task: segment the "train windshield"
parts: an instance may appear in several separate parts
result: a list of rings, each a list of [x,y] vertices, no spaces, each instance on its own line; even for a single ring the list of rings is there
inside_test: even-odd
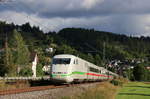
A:
[[[70,64],[71,59],[69,58],[54,58],[53,60],[53,64]]]

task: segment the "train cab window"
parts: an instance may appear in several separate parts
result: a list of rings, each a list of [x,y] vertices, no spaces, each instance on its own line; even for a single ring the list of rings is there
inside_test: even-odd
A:
[[[52,63],[55,64],[70,64],[71,59],[69,58],[54,58]]]

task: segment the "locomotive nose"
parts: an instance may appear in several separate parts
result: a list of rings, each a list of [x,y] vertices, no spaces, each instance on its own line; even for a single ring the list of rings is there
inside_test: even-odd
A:
[[[71,76],[71,74],[67,74],[66,72],[53,72],[51,77],[53,81],[54,80],[58,82],[60,82],[69,83],[73,81],[73,80]]]
[[[57,65],[53,65],[51,75],[52,80],[54,80],[60,82],[66,82],[67,83],[72,81],[72,77],[71,79],[72,73],[71,66],[69,64],[63,65],[65,64],[61,64]]]

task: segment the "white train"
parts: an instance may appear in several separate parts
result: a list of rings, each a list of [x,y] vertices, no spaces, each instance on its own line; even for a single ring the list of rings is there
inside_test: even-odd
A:
[[[97,66],[87,61],[73,55],[63,54],[59,55],[57,55],[53,57],[52,65],[51,70],[51,76],[52,80],[58,82],[56,81],[60,82],[69,83],[75,82],[92,81],[109,80],[113,79],[113,78],[118,76],[117,74],[113,73],[110,71],[109,71],[102,67]]]

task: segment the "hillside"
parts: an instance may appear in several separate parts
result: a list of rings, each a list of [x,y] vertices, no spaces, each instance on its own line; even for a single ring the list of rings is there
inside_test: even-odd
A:
[[[12,48],[12,53],[15,53],[15,48],[11,47],[11,43],[13,43],[13,33],[14,29],[19,33],[20,33],[25,43],[24,47],[28,49],[30,53],[35,52],[38,54],[39,60],[39,71],[45,65],[46,65],[50,64],[52,56],[56,55],[57,54],[72,54],[78,56],[99,66],[104,66],[110,62],[114,60],[126,61],[130,62],[133,60],[143,60],[147,62],[149,62],[150,58],[150,37],[131,37],[124,35],[107,32],[101,31],[97,31],[92,29],[74,28],[66,28],[61,30],[57,33],[58,32],[51,32],[45,33],[37,27],[33,26],[33,27],[28,23],[21,25],[22,26],[12,24],[8,24],[4,22],[0,22],[0,47],[1,51],[0,58],[1,59],[0,64],[2,68],[4,64],[5,64],[5,53],[3,53],[3,49],[4,51],[6,46],[5,44],[7,40],[8,46],[11,50]],[[48,52],[47,53],[46,48],[52,48],[55,50],[52,52]],[[39,75],[43,74],[41,71]]]
[[[77,28],[67,28],[60,31],[59,31],[58,35],[62,37],[66,40],[68,44],[74,47],[78,50],[79,50],[84,53],[87,52],[93,51],[94,54],[94,52],[100,54],[100,56],[102,56],[104,47],[104,42],[105,44],[106,58],[109,59],[120,59],[120,60],[138,58],[143,58],[147,57],[147,56],[150,51],[150,37],[139,37],[141,38],[135,37],[129,37],[125,35],[121,35],[108,32],[98,31],[85,29]]]
[[[33,47],[33,49],[37,47],[40,47],[45,48],[49,46],[51,44],[49,43],[54,43],[59,46],[65,44],[68,46],[69,46],[77,51],[76,55],[78,52],[83,53],[85,54],[89,53],[93,55],[97,55],[98,54],[102,59],[103,57],[104,48],[105,50],[105,58],[109,60],[117,59],[121,60],[137,58],[144,58],[149,57],[150,49],[150,37],[129,37],[125,35],[123,35],[107,32],[101,31],[97,31],[93,29],[72,28],[66,28],[61,30],[57,33],[53,32],[51,32],[44,34],[43,31],[40,30],[39,27],[34,27],[36,26],[31,27],[29,23],[24,24],[21,26],[16,25],[12,24],[7,24],[4,22],[0,22],[0,39],[1,43],[0,44],[0,48],[3,48],[6,37],[7,36],[9,41],[10,37],[11,38],[13,29],[17,29],[20,32],[24,39],[27,45],[29,45],[30,48]],[[57,54],[61,52],[62,51],[58,52],[57,53]],[[74,53],[70,53],[73,54],[75,54]]]

